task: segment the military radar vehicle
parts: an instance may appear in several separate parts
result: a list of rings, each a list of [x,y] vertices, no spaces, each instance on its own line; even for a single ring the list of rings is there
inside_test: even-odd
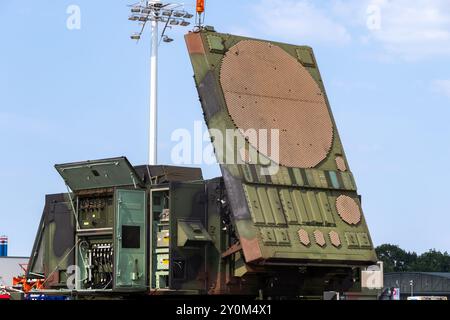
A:
[[[253,39],[215,32],[210,26],[185,35],[186,42],[205,119],[223,176],[205,181],[200,169],[168,166],[132,166],[125,157],[55,165],[70,190],[66,193],[47,196],[43,215],[31,257],[28,274],[34,278],[38,274],[45,278],[45,291],[95,297],[165,294],[241,294],[266,297],[322,296],[325,291],[360,291],[360,273],[377,260],[355,182],[341,142],[313,51],[310,47]],[[250,135],[254,132],[275,132],[276,139],[267,139],[265,145]],[[233,132],[232,143],[222,141],[229,132]],[[231,153],[232,161],[225,159]]]

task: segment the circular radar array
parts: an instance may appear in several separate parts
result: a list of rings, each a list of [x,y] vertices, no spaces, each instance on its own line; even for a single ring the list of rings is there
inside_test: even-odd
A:
[[[224,57],[221,69],[220,79],[229,113],[236,127],[243,131],[267,129],[267,148],[259,148],[253,145],[259,152],[274,161],[284,166],[290,167],[311,168],[316,166],[327,157],[332,145],[333,135],[333,126],[323,92],[307,70],[300,62],[281,48],[275,45],[265,42],[250,40],[242,40],[229,50]],[[272,157],[272,145],[278,141],[270,141],[270,129],[279,129],[279,158]]]
[[[351,225],[356,225],[360,222],[361,218],[361,211],[359,206],[357,202],[352,198],[348,196],[344,195],[340,195],[336,200],[336,208],[339,215],[343,221]]]

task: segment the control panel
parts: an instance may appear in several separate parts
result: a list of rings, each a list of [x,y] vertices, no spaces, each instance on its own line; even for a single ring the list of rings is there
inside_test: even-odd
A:
[[[79,225],[81,229],[97,229],[112,228],[114,219],[113,220],[114,214],[113,199],[112,195],[103,195],[105,196],[87,197],[79,198],[78,207]]]
[[[111,289],[113,281],[113,266],[114,262],[113,257],[113,244],[111,238],[87,237],[79,237],[78,253],[80,272],[79,287],[82,289]]]
[[[161,289],[169,288],[170,260],[170,228],[169,189],[164,189],[162,190],[157,190],[151,191],[152,207],[152,254],[152,288]]]

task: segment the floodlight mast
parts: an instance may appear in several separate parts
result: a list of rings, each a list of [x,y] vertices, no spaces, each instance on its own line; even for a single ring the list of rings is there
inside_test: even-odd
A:
[[[140,33],[132,34],[131,39],[139,41],[141,38],[147,22],[151,22],[151,45],[150,68],[150,89],[149,138],[148,163],[155,166],[158,162],[157,151],[157,141],[158,123],[157,119],[158,113],[158,54],[159,38],[160,38],[158,25],[160,22],[166,24],[161,35],[161,40],[167,43],[173,41],[165,33],[167,29],[178,25],[187,26],[191,23],[184,19],[190,19],[194,16],[182,9],[183,5],[174,3],[164,3],[160,0],[142,0],[141,2],[131,6],[131,11],[132,15],[129,18],[130,21],[138,21],[143,25]]]
[[[149,120],[150,124],[149,133],[149,165],[156,165],[158,161],[157,160],[157,137],[158,125],[157,118],[158,112],[157,108],[158,98],[157,94],[158,84],[158,33],[158,21],[154,20],[151,23],[151,52],[150,75],[150,111]]]

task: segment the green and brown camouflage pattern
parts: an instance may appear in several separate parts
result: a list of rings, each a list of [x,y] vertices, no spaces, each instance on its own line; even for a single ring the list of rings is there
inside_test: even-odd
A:
[[[54,194],[52,195],[47,195],[43,212],[41,218],[27,269],[27,277],[34,279],[45,278],[44,287],[49,289],[56,288],[65,287],[67,278],[67,268],[74,263],[74,250],[75,224],[73,215],[70,206],[70,197],[66,194]]]
[[[336,198],[344,194],[361,206],[355,182],[348,165],[336,125],[332,115],[321,76],[312,49],[306,46],[297,46],[274,42],[269,42],[274,46],[280,47],[305,67],[324,94],[333,127],[333,138],[331,149],[326,158],[313,168],[301,168],[281,166],[278,173],[269,177],[259,175],[261,164],[220,164],[230,204],[233,220],[246,263],[269,265],[273,264],[322,265],[344,266],[353,265],[368,265],[375,262],[376,258],[366,221],[363,215],[358,223],[350,224],[343,221],[337,213],[336,206]],[[206,123],[209,129],[219,129],[225,137],[226,129],[237,129],[229,112],[220,80],[221,64],[228,50],[240,42],[249,38],[213,32],[209,27],[196,32],[191,32],[185,37],[193,68]],[[300,242],[298,233],[300,229],[309,234],[310,244],[305,245]],[[317,244],[314,239],[314,232],[322,235],[326,243],[322,246]],[[330,240],[330,232],[338,234],[340,245],[334,246]],[[338,170],[335,157],[341,157],[345,171]],[[220,158],[222,150],[212,137],[216,155]],[[245,140],[247,148],[252,149],[251,145]],[[239,154],[239,150],[235,149],[235,154]],[[249,117],[257,116],[249,113]]]
[[[114,255],[125,254],[116,266],[126,269],[127,261],[139,261],[136,269],[140,277],[137,281],[129,276],[114,280],[114,286],[79,291],[76,296],[94,298],[127,297],[131,295],[198,294],[235,294],[268,297],[322,296],[323,291],[336,291],[359,290],[360,271],[377,260],[364,215],[345,217],[339,209],[343,206],[361,212],[361,204],[354,179],[348,164],[312,49],[306,46],[299,46],[270,42],[270,47],[280,48],[303,67],[326,101],[326,109],[331,120],[332,140],[326,156],[314,166],[280,166],[278,173],[267,176],[260,173],[268,164],[247,162],[232,164],[221,164],[222,177],[204,180],[200,169],[168,166],[132,166],[125,157],[81,162],[55,166],[73,193],[48,196],[33,249],[28,275],[41,274],[46,278],[46,289],[64,289],[58,293],[74,294],[66,288],[67,268],[75,263],[80,265],[78,242],[93,236],[96,241],[114,243]],[[195,79],[208,129],[216,129],[225,136],[226,129],[237,129],[229,110],[221,82],[221,69],[224,57],[236,44],[249,40],[265,44],[269,42],[214,32],[210,27],[186,35],[186,40],[195,75]],[[133,211],[133,217],[142,227],[140,250],[129,248],[121,252],[120,235],[123,220],[130,220],[128,211]],[[90,214],[75,213],[78,199],[101,195],[111,197],[111,201],[101,219]],[[156,203],[152,197],[159,192],[167,193],[170,216],[165,230],[161,233],[155,213]],[[250,152],[258,151],[243,135],[236,138]],[[157,274],[169,275],[166,288],[158,287]],[[120,208],[120,192],[129,195],[128,207]],[[224,152],[212,135],[216,155],[220,159]],[[94,226],[111,228],[109,232],[95,230]],[[167,230],[169,235],[166,243],[161,237]],[[130,198],[140,195],[140,205]],[[161,269],[161,256],[168,257],[162,261],[168,266]],[[276,111],[283,114],[283,110],[275,104]],[[273,164],[273,160],[266,155],[265,159]],[[253,112],[248,117],[258,117]],[[237,146],[233,154],[239,154]]]

